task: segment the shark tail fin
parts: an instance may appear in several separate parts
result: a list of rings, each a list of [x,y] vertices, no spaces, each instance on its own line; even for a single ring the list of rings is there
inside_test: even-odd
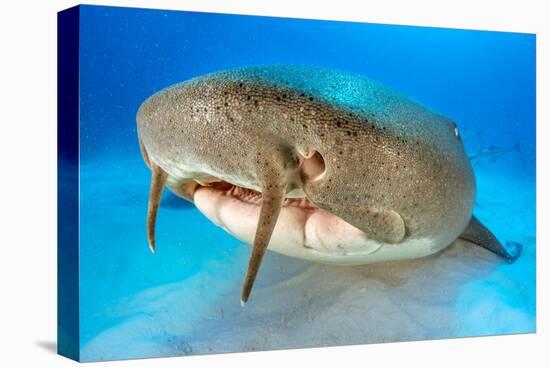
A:
[[[519,140],[516,140],[516,141],[513,147],[513,150],[519,153],[520,154],[522,154],[521,145],[520,147]]]
[[[517,152],[519,154],[522,167],[524,170],[526,167],[526,161],[520,146],[519,140],[516,140],[516,141],[513,147],[513,151]]]

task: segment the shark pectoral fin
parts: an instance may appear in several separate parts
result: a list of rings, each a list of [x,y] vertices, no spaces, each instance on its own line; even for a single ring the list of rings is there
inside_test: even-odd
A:
[[[249,260],[248,268],[243,287],[241,299],[242,306],[247,302],[264,255],[267,248],[281,209],[286,190],[286,186],[281,178],[279,174],[271,174],[263,180],[262,189],[262,201],[259,219],[255,235],[252,252],[251,256]]]
[[[370,226],[374,239],[390,244],[396,244],[401,242],[405,236],[406,232],[404,221],[400,214],[392,210],[386,209],[370,209],[370,214],[367,218],[368,226]]]
[[[404,221],[400,214],[393,210],[389,209],[363,208],[351,208],[347,207],[345,211],[347,217],[342,219],[362,230],[368,238],[388,244],[396,244],[402,241],[406,234],[406,230]]]
[[[466,229],[459,237],[460,238],[478,245],[488,250],[505,259],[507,262],[512,263],[519,257],[522,251],[522,245],[515,242],[507,242],[506,246],[502,245],[494,235],[473,215]]]
[[[147,236],[150,249],[154,253],[156,248],[155,241],[155,226],[157,214],[163,190],[167,177],[167,173],[162,168],[151,162],[151,169],[152,173],[147,216]]]

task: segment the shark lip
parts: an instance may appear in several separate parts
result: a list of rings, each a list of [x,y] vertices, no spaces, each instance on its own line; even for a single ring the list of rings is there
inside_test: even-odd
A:
[[[268,249],[292,256],[305,257],[304,251],[316,251],[321,253],[335,255],[345,255],[349,253],[374,251],[379,248],[379,244],[375,244],[366,237],[365,233],[333,214],[318,207],[306,197],[294,198],[286,197],[284,201],[274,230],[269,244]],[[262,196],[260,192],[230,184],[222,181],[209,184],[208,186],[198,186],[194,193],[194,202],[198,209],[213,222],[237,238],[249,244],[253,243],[260,212]]]

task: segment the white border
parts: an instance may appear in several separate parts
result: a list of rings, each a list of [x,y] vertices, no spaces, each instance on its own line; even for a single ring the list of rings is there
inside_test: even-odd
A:
[[[0,222],[2,254],[0,258],[1,299],[0,304],[0,366],[66,366],[74,363],[53,353],[46,347],[55,341],[56,325],[56,79],[56,11],[76,5],[74,1],[5,1],[0,12],[1,77],[0,132],[1,183]],[[387,0],[370,2],[341,0],[331,2],[288,0],[258,1],[207,1],[115,0],[90,2],[96,4],[324,19],[509,31],[537,33],[538,188],[548,187],[548,176],[541,163],[548,157],[548,145],[541,144],[548,135],[548,106],[542,101],[548,101],[548,51],[550,34],[544,1],[429,1],[425,0],[403,1]],[[548,362],[548,353],[542,346],[550,345],[546,313],[548,302],[548,252],[544,249],[548,243],[548,232],[543,224],[548,195],[544,191],[538,190],[537,258],[538,262],[538,334],[531,335],[461,339],[286,351],[156,359],[115,363],[121,366],[217,366],[221,364],[231,366],[309,365],[346,366],[414,365],[433,366],[497,365],[508,366],[538,366]],[[94,365],[110,365],[114,363],[99,363]]]

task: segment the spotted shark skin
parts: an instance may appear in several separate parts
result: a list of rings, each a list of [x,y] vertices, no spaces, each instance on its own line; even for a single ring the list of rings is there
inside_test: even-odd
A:
[[[195,203],[204,214],[230,233],[253,246],[241,300],[243,305],[248,299],[265,251],[269,249],[291,256],[331,264],[354,265],[423,257],[442,250],[460,237],[482,246],[513,262],[521,251],[521,245],[504,246],[472,214],[476,191],[475,178],[457,126],[453,121],[369,78],[348,72],[319,67],[296,65],[269,65],[227,70],[198,77],[163,89],[146,100],[139,109],[137,116],[138,137],[143,157],[152,172],[152,177],[147,222],[149,245],[155,251],[154,228],[161,195],[165,186],[178,195]],[[256,201],[235,197],[235,187],[242,193],[257,193]]]

